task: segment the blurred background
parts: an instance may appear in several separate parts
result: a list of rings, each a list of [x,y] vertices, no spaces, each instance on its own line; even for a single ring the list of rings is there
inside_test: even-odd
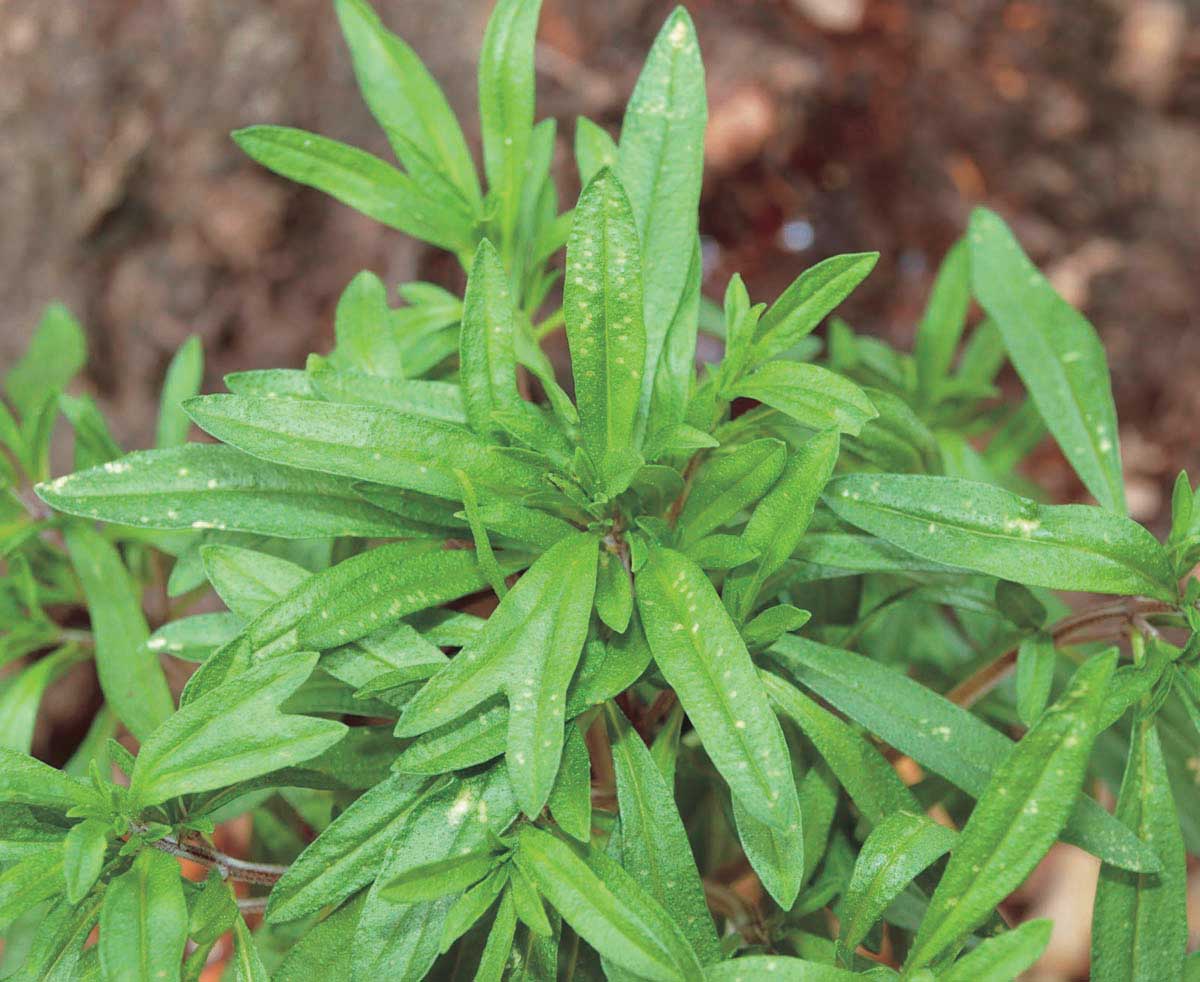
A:
[[[1161,529],[1168,516],[1170,483],[1181,466],[1200,479],[1200,287],[1200,4],[1179,0],[689,0],[707,63],[710,110],[702,207],[707,295],[719,298],[730,273],[741,270],[756,300],[771,300],[802,268],[836,252],[879,249],[881,264],[841,311],[854,326],[907,347],[940,256],[962,231],[971,205],[988,202],[1010,220],[1030,254],[1096,325],[1109,352],[1134,516]],[[203,338],[210,390],[231,369],[302,366],[305,354],[330,347],[335,297],[356,271],[370,267],[391,284],[419,278],[460,286],[454,263],[312,191],[287,184],[242,157],[227,135],[234,127],[266,121],[307,128],[389,157],[385,141],[359,100],[330,0],[90,0],[86,3],[0,0],[0,369],[12,363],[50,299],[66,300],[89,331],[91,385],[127,449],[151,443],[159,386],[168,358],[190,332]],[[546,0],[539,43],[539,115],[559,118],[558,171],[564,202],[578,193],[569,149],[577,113],[616,130],[642,59],[671,3],[658,0]],[[490,0],[374,0],[385,22],[417,48],[474,135],[475,61]],[[1063,846],[1015,901],[1060,919],[1044,978],[1085,978],[1090,860]],[[1061,501],[1082,492],[1049,444],[1034,459],[1035,476]]]

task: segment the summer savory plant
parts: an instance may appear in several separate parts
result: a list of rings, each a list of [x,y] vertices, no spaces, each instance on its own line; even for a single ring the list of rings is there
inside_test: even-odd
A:
[[[583,118],[574,127],[582,196],[561,215],[550,173],[555,121],[533,122],[537,0],[500,0],[487,29],[478,73],[485,192],[456,119],[416,55],[360,0],[336,2],[365,100],[388,136],[401,167],[314,134],[262,125],[234,135],[256,161],[456,255],[468,274],[463,298],[424,282],[400,287],[401,307],[370,272],[353,279],[336,309],[336,348],[300,369],[234,373],[224,394],[200,395],[201,350],[190,340],[171,363],[155,449],[122,455],[93,402],[61,393],[84,359],[83,332],[56,306],[5,381],[1,616],[6,673],[0,696],[0,908],[5,978],[196,979],[222,937],[233,936],[225,976],[237,979],[838,979],[1009,980],[1026,970],[1048,944],[1049,921],[1010,925],[1000,905],[1059,839],[1102,860],[1093,931],[1092,978],[1168,982],[1200,967],[1186,952],[1186,854],[1200,852],[1200,584],[1200,505],[1184,474],[1175,487],[1170,535],[1162,544],[1127,515],[1106,356],[1092,327],[1054,292],[995,214],[980,210],[942,264],[910,355],[831,320],[824,349],[811,334],[870,271],[875,254],[836,255],[803,272],[773,304],[755,302],[735,275],[720,307],[701,299],[697,218],[706,112],[700,49],[686,12],[671,14],[649,54],[616,141]],[[41,693],[72,665],[93,661],[105,703],[61,770],[28,756]],[[1015,467],[1048,433],[1097,504],[1047,505]],[[47,447],[60,413],[73,426],[76,473],[50,478]],[[239,816],[251,827],[250,856],[221,852],[213,831]],[[539,342],[565,329],[571,377],[558,379]],[[995,378],[1010,362],[1029,394],[1018,406],[999,402]],[[698,330],[723,338],[723,358],[695,371]],[[181,877],[180,856],[210,869],[203,883]],[[1104,595],[1070,610],[1054,591]],[[186,442],[193,422],[219,442]]]

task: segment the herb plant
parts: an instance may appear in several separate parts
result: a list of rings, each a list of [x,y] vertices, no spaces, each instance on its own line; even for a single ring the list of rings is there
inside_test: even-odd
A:
[[[364,98],[388,136],[401,168],[311,133],[261,125],[234,135],[256,161],[457,255],[468,275],[462,299],[426,282],[403,285],[396,308],[378,277],[360,273],[337,305],[335,350],[299,369],[234,373],[225,394],[200,395],[201,352],[189,341],[166,376],[158,449],[122,455],[90,400],[59,394],[83,362],[82,332],[55,306],[5,383],[2,648],[11,670],[0,689],[0,900],[6,973],[22,979],[196,979],[220,937],[233,933],[228,977],[243,979],[1011,979],[1035,962],[1050,937],[1047,920],[1009,927],[998,907],[1059,839],[1102,859],[1092,950],[1096,980],[1184,978],[1186,853],[1200,851],[1200,585],[1200,503],[1181,474],[1165,544],[1127,516],[1106,356],[1092,327],[1054,292],[998,217],[980,209],[941,267],[911,356],[831,320],[824,349],[811,334],[874,267],[874,253],[834,256],[803,272],[773,304],[756,303],[735,275],[719,308],[703,299],[697,222],[706,110],[698,39],[683,9],[664,24],[632,96],[618,143],[583,118],[574,127],[582,196],[560,215],[550,172],[556,125],[534,119],[535,0],[500,0],[486,32],[479,72],[485,194],[458,124],[418,57],[359,0],[336,2]],[[92,659],[106,702],[62,770],[28,756],[41,693],[69,667]],[[1047,505],[1015,467],[1049,433],[1097,505]],[[76,473],[49,480],[47,447],[60,411],[73,426]],[[220,852],[213,831],[241,815],[250,819],[252,860]],[[561,326],[570,348],[571,395],[538,343]],[[996,376],[1011,361],[1029,396],[1015,408],[997,401]],[[699,329],[723,338],[723,358],[695,372]],[[176,700],[163,665],[196,664]],[[1071,612],[1054,591],[1108,595]],[[182,878],[177,856],[211,868],[203,883]],[[189,420],[221,442],[186,443]],[[226,609],[196,612],[213,590]],[[1096,800],[1115,791],[1115,815]]]

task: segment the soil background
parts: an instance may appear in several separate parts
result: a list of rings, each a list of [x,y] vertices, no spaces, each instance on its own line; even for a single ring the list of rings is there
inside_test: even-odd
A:
[[[710,117],[703,203],[707,294],[719,298],[730,273],[741,270],[755,299],[772,299],[802,268],[836,252],[879,249],[881,264],[841,311],[857,327],[907,346],[940,256],[962,231],[972,205],[986,202],[1010,220],[1030,253],[1097,326],[1110,356],[1133,511],[1159,529],[1168,517],[1170,484],[1181,466],[1200,479],[1200,330],[1200,4],[1172,0],[689,0],[708,67]],[[48,300],[65,300],[87,326],[91,354],[87,380],[127,449],[150,444],[162,372],[175,348],[191,332],[203,338],[210,391],[228,370],[302,365],[307,352],[328,350],[335,297],[356,271],[369,267],[394,284],[418,277],[458,285],[452,262],[312,191],[288,185],[245,159],[227,137],[234,127],[265,121],[308,128],[388,156],[386,143],[361,103],[329,0],[0,0],[0,370],[13,363]],[[659,0],[546,0],[538,51],[539,115],[559,118],[558,168],[564,201],[575,197],[569,141],[580,112],[615,131],[645,52],[671,5]],[[489,0],[374,0],[385,21],[420,52],[475,136],[474,64]],[[1025,888],[1033,912],[1063,917],[1044,968],[1047,978],[1086,977],[1087,861],[1066,849]],[[1032,462],[1035,475],[1061,501],[1083,496],[1059,454],[1047,443]]]

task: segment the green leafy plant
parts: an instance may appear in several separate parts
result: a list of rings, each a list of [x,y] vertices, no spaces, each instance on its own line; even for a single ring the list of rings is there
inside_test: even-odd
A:
[[[773,304],[755,303],[735,275],[719,308],[702,299],[697,222],[706,111],[698,38],[682,9],[661,28],[615,141],[584,119],[574,128],[582,196],[561,216],[549,174],[555,123],[534,121],[535,0],[500,0],[486,32],[479,70],[485,194],[458,124],[418,57],[359,0],[336,2],[363,93],[401,167],[306,132],[255,126],[234,136],[256,161],[457,255],[468,274],[463,299],[427,283],[406,284],[394,309],[379,278],[360,273],[337,305],[335,350],[300,369],[234,373],[224,394],[200,395],[201,352],[190,340],[167,372],[157,449],[123,455],[91,401],[60,394],[83,362],[83,332],[55,306],[4,383],[2,655],[11,668],[0,689],[0,906],[6,977],[195,980],[222,935],[234,939],[227,975],[240,979],[843,979],[1011,979],[1034,963],[1050,938],[1046,920],[1009,927],[997,908],[1059,839],[1102,860],[1093,942],[1094,979],[1183,979],[1186,958],[1186,852],[1200,852],[1197,728],[1200,724],[1200,504],[1181,474],[1166,543],[1127,517],[1106,358],[1092,327],[1053,292],[997,216],[980,210],[942,265],[910,356],[831,319],[826,349],[812,333],[874,267],[874,253],[832,257],[802,273]],[[92,660],[106,701],[81,745],[61,770],[28,756],[41,693],[72,665]],[[1049,433],[1098,504],[1048,505],[1015,467]],[[73,427],[76,473],[50,479],[48,447],[60,410]],[[237,817],[250,819],[252,859],[218,850],[215,832]],[[539,342],[562,327],[570,350],[570,387],[561,384]],[[1016,408],[998,402],[995,378],[1009,360],[1029,393]],[[699,325],[724,339],[723,358],[695,372]],[[1072,612],[1054,591],[1108,595]],[[211,869],[202,884],[181,878],[177,857]],[[186,443],[190,422],[221,442]],[[1115,814],[1095,799],[1105,787],[1118,794]],[[566,244],[560,307],[553,290]]]

